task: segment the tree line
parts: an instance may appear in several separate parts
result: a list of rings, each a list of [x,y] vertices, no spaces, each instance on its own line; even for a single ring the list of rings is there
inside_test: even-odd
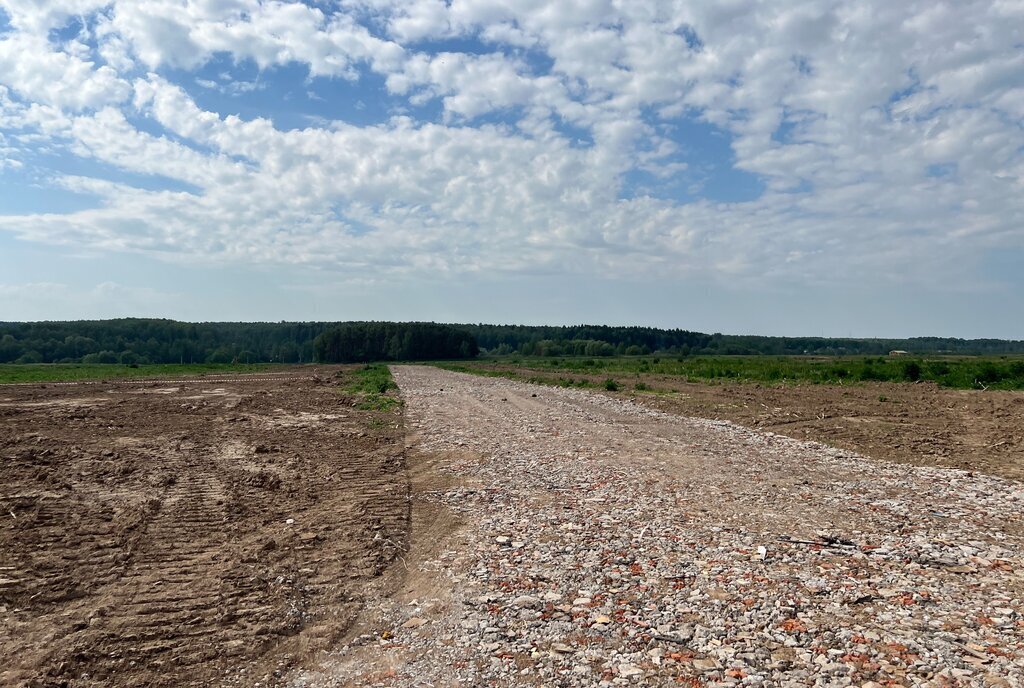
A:
[[[331,326],[325,323],[190,323],[159,319],[118,319],[95,321],[0,323],[0,363],[110,363],[133,364],[158,363],[248,363],[263,362],[306,363],[314,361],[313,339]]]
[[[672,355],[885,355],[894,350],[903,350],[916,354],[1000,355],[1024,353],[1024,341],[1014,340],[923,337],[904,339],[803,337],[776,337],[745,335],[708,334],[680,329],[666,329],[632,326],[539,326],[467,324],[458,326],[474,335],[483,352],[493,355],[517,354],[527,356],[582,356],[645,355],[657,352]]]
[[[491,355],[606,357],[616,355],[644,355],[656,352],[680,356],[703,355],[884,355],[895,349],[921,355],[936,354],[1024,354],[1024,341],[985,339],[968,340],[951,338],[869,339],[805,337],[768,337],[701,333],[679,329],[603,326],[550,326],[365,322],[191,323],[160,319],[120,319],[95,321],[0,323],[0,363],[252,363],[261,362],[306,363],[318,360],[417,360],[473,357],[479,352]]]
[[[479,354],[478,346],[472,335],[460,328],[432,323],[374,323],[346,323],[320,334],[314,341],[314,350],[317,360],[324,362],[347,363],[395,360],[428,360],[473,358]]]

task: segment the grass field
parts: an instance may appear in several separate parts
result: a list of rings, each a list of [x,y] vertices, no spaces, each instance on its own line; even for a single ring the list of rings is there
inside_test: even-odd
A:
[[[141,365],[134,367],[112,364],[0,364],[0,384],[50,382],[66,382],[90,380],[186,376],[265,372],[282,368],[281,364],[167,364]]]
[[[570,386],[644,389],[640,376],[662,375],[703,382],[730,381],[770,384],[853,384],[866,381],[909,382],[928,381],[947,388],[1024,390],[1024,357],[793,357],[749,356],[693,357],[646,356],[642,357],[577,358],[494,358],[458,363],[445,362],[437,364],[446,369]],[[127,366],[110,364],[1,364],[0,384],[164,377],[268,372],[281,369],[281,364],[179,364]],[[385,364],[369,365],[357,372],[353,390],[386,405],[387,393],[395,387]]]
[[[636,383],[636,378],[642,375],[676,376],[689,381],[713,382],[722,380],[769,384],[852,384],[871,381],[896,382],[933,382],[943,387],[962,389],[1024,390],[1024,357],[804,357],[736,356],[677,358],[665,356],[580,358],[495,358],[466,363],[439,363],[446,369],[570,386],[603,386],[610,389],[630,385],[642,390],[644,382]],[[595,383],[594,376],[604,378]]]

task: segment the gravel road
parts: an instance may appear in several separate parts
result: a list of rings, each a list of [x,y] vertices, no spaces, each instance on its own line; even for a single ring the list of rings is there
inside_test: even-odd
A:
[[[715,421],[673,416],[597,394],[452,373],[428,367],[396,366],[392,370],[405,398],[412,470],[423,465],[413,497],[455,515],[461,524],[442,541],[423,543],[426,525],[413,523],[412,546],[431,550],[429,556],[409,558],[410,595],[379,601],[373,612],[386,627],[347,645],[324,674],[304,677],[297,685],[505,686],[690,685],[839,686],[1024,686],[1024,491],[1019,483],[966,472],[876,462],[846,451]]]

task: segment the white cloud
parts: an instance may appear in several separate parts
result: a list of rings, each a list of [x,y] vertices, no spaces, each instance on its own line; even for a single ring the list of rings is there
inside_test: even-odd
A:
[[[215,52],[227,52],[237,59],[253,59],[260,68],[292,62],[306,63],[313,75],[356,77],[355,62],[368,62],[381,69],[391,68],[400,62],[404,52],[399,45],[376,38],[342,13],[328,18],[321,9],[296,2],[259,2],[252,0],[238,0],[230,2],[182,2],[178,0],[149,0],[142,2],[121,2],[116,4],[110,27],[127,40],[140,60],[151,69],[169,66],[192,68],[205,63]]]
[[[1024,63],[1015,29],[1024,17],[1018,2],[867,3],[710,3],[508,0],[344,0],[340,5],[244,0],[2,3],[15,29],[0,38],[0,153],[17,165],[19,142],[35,140],[136,175],[182,181],[189,190],[155,191],[49,170],[57,185],[100,198],[95,209],[65,214],[0,216],[0,225],[27,239],[158,254],[168,259],[312,264],[357,274],[564,270],[596,274],[701,275],[737,282],[862,280],[948,282],[953,274],[968,280],[984,253],[1024,245]],[[388,93],[414,106],[439,102],[444,123],[401,117],[367,127],[308,115],[314,126],[283,131],[270,119],[203,110],[188,93],[189,86],[240,94],[267,81],[212,80],[196,75],[179,84],[170,75],[199,68],[218,54],[265,69],[298,62],[316,76],[356,81],[371,73],[384,78]],[[686,201],[622,194],[629,175],[645,172],[659,184],[706,191],[694,122],[720,127],[731,140],[732,160],[713,161],[757,176],[765,188],[758,199],[727,203],[708,198]],[[80,14],[87,17],[84,35],[59,46],[48,32]],[[477,46],[473,52],[429,51],[429,41],[453,39]]]
[[[0,39],[0,80],[21,97],[32,102],[75,110],[100,107],[121,102],[127,97],[129,90],[127,83],[109,66],[96,64],[77,55],[55,49],[45,37],[25,32],[15,32]]]
[[[49,30],[62,26],[70,18],[84,15],[101,9],[110,4],[110,0],[0,0],[0,10],[7,14],[12,25],[25,32],[44,36]]]

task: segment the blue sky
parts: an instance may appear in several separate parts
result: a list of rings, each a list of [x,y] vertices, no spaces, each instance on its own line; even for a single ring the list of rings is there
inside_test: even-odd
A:
[[[157,315],[192,320],[406,319],[486,322],[643,324],[737,333],[856,336],[1024,337],[1024,51],[1019,33],[1024,11],[1012,3],[744,3],[574,0],[558,3],[500,0],[343,0],[302,3],[250,0],[0,0],[0,321]]]

